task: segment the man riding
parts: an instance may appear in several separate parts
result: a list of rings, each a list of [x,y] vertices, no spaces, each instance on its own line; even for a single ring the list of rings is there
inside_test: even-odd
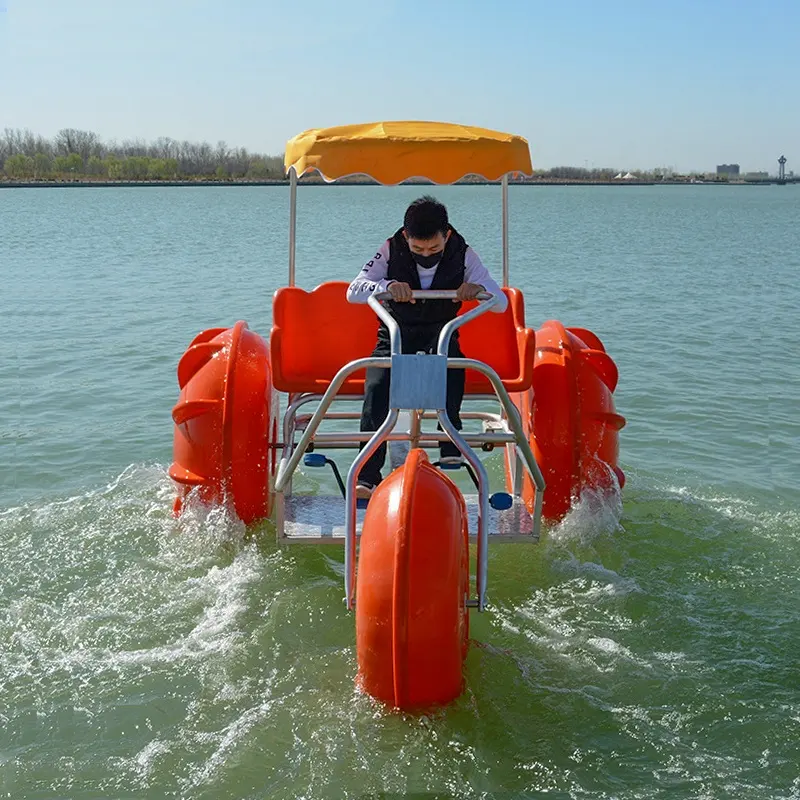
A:
[[[347,299],[353,303],[366,303],[371,295],[387,292],[392,295],[391,310],[400,328],[403,353],[435,352],[439,334],[444,325],[457,316],[461,302],[474,299],[483,291],[499,297],[501,301],[491,310],[500,314],[507,308],[507,298],[492,278],[476,253],[450,224],[445,206],[429,195],[414,201],[405,212],[403,227],[384,243],[372,259],[367,262],[348,288]],[[359,430],[373,432],[382,424],[389,412],[390,369],[370,368],[366,370],[365,395]],[[369,498],[382,477],[381,472],[386,456],[386,446],[383,442],[360,470],[356,491],[358,499]],[[464,393],[465,377],[463,369],[449,369],[447,376],[447,413],[456,428],[461,429],[460,410]],[[413,300],[412,290],[456,290],[456,300]],[[440,443],[440,462],[457,464],[462,459],[458,449],[450,440]],[[374,357],[388,357],[391,353],[388,328],[381,322]],[[448,356],[452,358],[464,357],[460,349],[457,330],[451,339]]]

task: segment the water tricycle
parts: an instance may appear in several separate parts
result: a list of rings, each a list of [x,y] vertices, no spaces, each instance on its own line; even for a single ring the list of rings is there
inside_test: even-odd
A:
[[[449,703],[462,693],[470,609],[486,609],[489,546],[498,543],[538,542],[542,521],[559,522],[585,490],[618,492],[625,480],[618,466],[618,433],[626,421],[616,413],[612,396],[618,380],[617,367],[594,332],[548,320],[536,331],[526,327],[523,294],[509,285],[508,218],[509,175],[533,173],[526,139],[485,129],[430,122],[387,122],[305,131],[288,142],[284,161],[290,181],[289,284],[274,293],[272,330],[267,341],[239,321],[231,327],[207,329],[195,337],[177,364],[180,397],[174,408],[174,462],[168,471],[178,488],[174,511],[180,514],[190,496],[205,504],[227,504],[245,524],[273,517],[280,544],[344,544],[344,602],[356,615],[357,683],[366,693],[398,709],[411,710]],[[485,314],[498,299],[486,293],[462,305],[458,316],[441,329],[436,354],[402,354],[401,333],[384,296],[371,296],[367,305],[348,304],[346,282],[325,282],[308,292],[294,284],[297,178],[314,171],[329,182],[358,173],[390,186],[414,177],[449,185],[470,174],[502,184],[502,289],[509,301],[504,313]],[[391,369],[390,413],[376,432],[354,432],[358,411],[331,411],[334,402],[362,400],[366,367]],[[385,441],[394,470],[378,485],[368,503],[356,498],[356,481],[363,462]],[[467,370],[463,420],[478,431],[457,430],[448,417],[445,404],[447,369]],[[293,493],[293,478],[302,461],[306,468],[331,468],[340,491],[335,495]],[[477,451],[503,450],[505,482],[493,492],[487,470]],[[464,456],[461,463],[432,462],[425,453],[449,438]],[[373,357],[379,318],[389,328],[391,357]],[[357,451],[345,479],[328,453],[338,450]],[[448,358],[448,344],[457,329],[465,358]],[[462,493],[452,468],[467,471],[474,492]],[[455,292],[415,291],[416,300],[454,298]],[[471,586],[470,542],[476,542],[475,587]],[[333,424],[347,430],[320,430]],[[435,420],[436,430],[422,429]]]

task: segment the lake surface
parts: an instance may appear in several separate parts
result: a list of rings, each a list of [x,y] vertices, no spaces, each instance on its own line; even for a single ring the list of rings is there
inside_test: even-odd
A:
[[[511,187],[511,282],[524,291],[529,326],[554,318],[599,334],[621,371],[615,404],[629,422],[621,434],[621,461],[628,478],[620,507],[588,498],[535,546],[497,546],[490,554],[489,611],[473,615],[465,694],[452,707],[421,718],[390,713],[355,692],[354,618],[343,607],[341,547],[278,550],[270,523],[246,530],[219,511],[171,518],[171,409],[179,394],[174,369],[188,342],[201,330],[245,319],[253,330],[269,335],[272,292],[287,281],[288,188],[41,189],[0,191],[0,548],[0,798],[345,798],[367,796],[638,798],[799,798],[800,786],[800,193],[799,187],[625,187]],[[329,278],[350,280],[392,231],[421,187],[304,187],[299,191],[298,284],[309,288]],[[500,279],[499,187],[437,187],[454,223]],[[316,472],[298,479],[306,488],[332,491],[331,479]],[[497,455],[487,460],[493,480],[502,475]]]

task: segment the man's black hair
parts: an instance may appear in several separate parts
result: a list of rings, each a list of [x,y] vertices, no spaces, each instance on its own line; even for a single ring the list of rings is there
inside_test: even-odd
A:
[[[414,201],[405,212],[404,227],[408,237],[423,240],[428,240],[440,233],[446,235],[450,227],[446,207],[434,198],[430,196],[423,196]]]

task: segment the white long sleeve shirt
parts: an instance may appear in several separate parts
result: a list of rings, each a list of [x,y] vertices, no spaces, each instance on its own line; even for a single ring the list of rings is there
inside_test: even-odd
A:
[[[368,260],[347,290],[347,301],[353,303],[366,303],[371,295],[387,291],[388,284],[392,282],[387,277],[390,243],[388,239],[381,247],[372,259]],[[492,308],[492,312],[501,313],[505,311],[508,304],[507,297],[491,276],[472,247],[468,247],[465,253],[465,282],[481,285],[487,292],[500,298],[500,303]],[[417,265],[421,289],[429,289],[439,264],[427,269]]]

